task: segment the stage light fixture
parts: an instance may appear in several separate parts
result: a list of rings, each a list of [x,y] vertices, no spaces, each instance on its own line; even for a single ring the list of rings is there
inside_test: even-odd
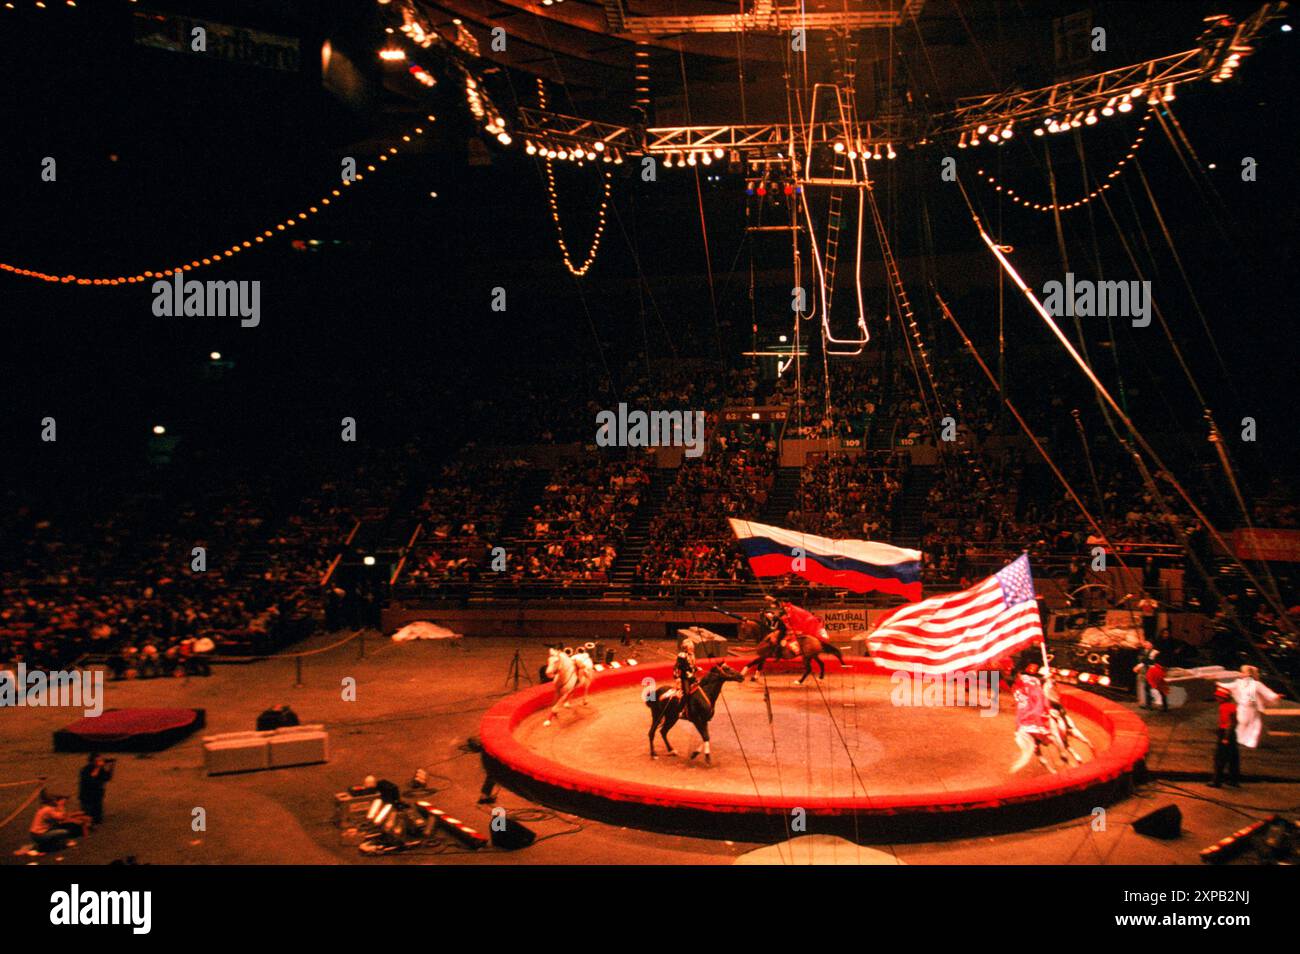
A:
[[[374,556],[368,555],[363,557],[363,564],[367,566],[374,566],[376,561]]]
[[[838,154],[844,153],[846,148],[844,143],[840,141],[836,141],[833,146],[834,151]]]
[[[222,354],[218,351],[212,351],[209,356],[212,361],[217,361],[221,360]]]
[[[897,154],[892,146],[892,142],[887,145],[887,155],[890,160],[896,158]]]
[[[1010,121],[1003,129],[1001,134],[1002,139],[1008,139],[1012,137],[1013,133],[1013,124]]]
[[[1175,92],[1174,85],[1172,82],[1166,84],[1162,98],[1165,101],[1171,101],[1175,99]]]
[[[687,165],[693,167],[697,165],[698,161],[695,152],[690,152],[687,157]]]
[[[1114,115],[1115,109],[1116,97],[1111,97],[1103,108],[1102,111],[1102,115],[1108,117]]]
[[[958,148],[963,149],[967,147],[967,135],[964,130],[959,137]]]
[[[725,150],[720,146],[713,149],[713,156],[718,159],[724,158],[725,154]]]
[[[604,152],[606,148],[604,141],[596,141],[593,145],[593,149],[598,152]]]
[[[1117,108],[1119,112],[1126,113],[1132,110],[1132,103],[1127,93],[1120,102]]]
[[[1033,134],[1040,137],[1044,135],[1044,127],[1034,127]]]
[[[983,135],[987,132],[988,127],[984,124],[980,124],[976,130],[978,134]]]
[[[162,435],[166,433],[166,428],[162,425],[154,425],[152,428],[152,433],[156,435]]]
[[[1095,108],[1094,109],[1090,109],[1084,121],[1087,125],[1095,125],[1098,121]]]

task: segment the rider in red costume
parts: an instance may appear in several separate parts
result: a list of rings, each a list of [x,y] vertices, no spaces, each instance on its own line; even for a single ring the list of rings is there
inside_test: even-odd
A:
[[[783,624],[783,634],[777,637],[781,648],[789,650],[796,655],[798,654],[797,637],[806,636],[826,642],[828,638],[824,624],[821,619],[809,611],[792,603],[786,602],[778,604],[773,598],[768,597],[770,604],[777,606],[779,618]]]

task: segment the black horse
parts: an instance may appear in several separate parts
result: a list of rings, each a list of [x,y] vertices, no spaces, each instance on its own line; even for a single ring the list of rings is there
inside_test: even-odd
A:
[[[711,765],[711,758],[708,725],[714,714],[716,704],[724,682],[743,680],[742,675],[724,662],[707,671],[691,689],[683,703],[681,690],[676,685],[660,687],[646,694],[645,700],[651,711],[652,723],[649,732],[650,756],[655,759],[654,735],[658,728],[669,755],[676,755],[669,741],[667,733],[684,714],[701,736],[701,744],[691,756],[692,760],[703,751],[706,763]]]

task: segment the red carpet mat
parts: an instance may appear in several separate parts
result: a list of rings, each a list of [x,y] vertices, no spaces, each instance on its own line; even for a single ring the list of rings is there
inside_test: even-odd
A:
[[[97,717],[80,719],[54,732],[54,749],[60,752],[116,751],[162,751],[205,726],[205,710],[176,708],[130,708],[108,710]]]

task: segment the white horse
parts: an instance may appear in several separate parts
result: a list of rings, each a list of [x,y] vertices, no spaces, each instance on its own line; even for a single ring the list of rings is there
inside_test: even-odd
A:
[[[554,696],[549,717],[544,722],[544,726],[548,726],[557,718],[560,707],[570,708],[569,698],[579,687],[584,689],[584,704],[586,704],[594,674],[594,665],[584,650],[574,655],[571,649],[561,650],[550,648],[545,675],[553,680]]]
[[[591,686],[595,675],[595,665],[585,648],[581,648],[574,652],[572,658],[574,662],[578,681],[575,691],[581,690],[583,697],[583,705],[587,705]]]
[[[1082,764],[1082,758],[1076,750],[1070,747],[1070,739],[1076,739],[1088,746],[1091,751],[1095,750],[1090,740],[1078,727],[1066,709],[1051,677],[1044,677],[1044,694],[1048,703],[1048,723],[1053,742],[1062,753],[1062,760],[1068,764],[1067,755],[1073,758],[1076,763]]]

